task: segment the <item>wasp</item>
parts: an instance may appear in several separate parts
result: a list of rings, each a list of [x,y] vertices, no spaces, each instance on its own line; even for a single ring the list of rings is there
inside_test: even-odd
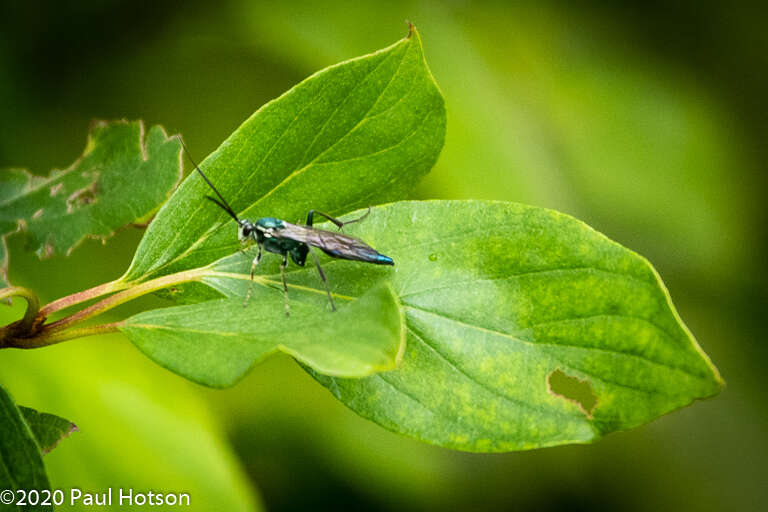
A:
[[[326,277],[312,248],[317,248],[333,258],[357,261],[379,265],[394,265],[393,259],[379,252],[361,240],[343,233],[314,228],[313,223],[315,215],[323,217],[337,226],[340,231],[345,225],[361,221],[370,214],[370,209],[359,218],[347,221],[342,221],[320,211],[312,210],[308,212],[305,225],[295,224],[273,217],[262,217],[254,222],[248,219],[241,219],[191,157],[184,143],[179,139],[186,153],[201,176],[217,196],[204,196],[226,212],[237,224],[237,233],[240,243],[245,246],[255,243],[257,247],[257,253],[252,262],[250,273],[251,284],[243,306],[247,305],[252,289],[255,270],[262,258],[263,251],[281,255],[282,259],[280,269],[285,301],[286,316],[290,315],[287,282],[285,272],[289,257],[297,265],[304,268],[308,254],[312,254],[315,265],[325,288],[332,311],[336,310]]]

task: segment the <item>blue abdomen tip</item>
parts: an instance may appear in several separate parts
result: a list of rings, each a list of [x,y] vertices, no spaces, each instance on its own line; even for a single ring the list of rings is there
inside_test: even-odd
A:
[[[379,254],[377,258],[377,263],[379,264],[394,265],[394,263],[393,259],[387,256]]]

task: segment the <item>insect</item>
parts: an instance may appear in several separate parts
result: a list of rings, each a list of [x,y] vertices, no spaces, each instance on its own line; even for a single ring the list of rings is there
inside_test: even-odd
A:
[[[305,225],[293,224],[274,217],[263,217],[254,222],[247,219],[241,219],[194,161],[183,142],[179,137],[183,148],[199,173],[218,197],[204,196],[232,216],[238,226],[238,240],[245,245],[255,242],[259,250],[252,262],[250,273],[251,284],[243,306],[246,306],[252,292],[255,268],[260,262],[264,251],[282,255],[282,262],[280,266],[285,302],[286,317],[290,315],[287,284],[285,272],[289,256],[294,263],[304,267],[308,253],[312,254],[314,262],[325,288],[332,310],[336,310],[326,277],[312,248],[316,247],[333,258],[358,261],[380,265],[394,265],[393,259],[380,253],[359,239],[341,233],[313,228],[314,215],[322,216],[337,226],[340,230],[345,225],[361,221],[370,214],[370,210],[357,219],[342,221],[316,210],[309,210]]]

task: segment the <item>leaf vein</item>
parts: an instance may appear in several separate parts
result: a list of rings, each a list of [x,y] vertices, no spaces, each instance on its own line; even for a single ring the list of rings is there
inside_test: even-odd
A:
[[[340,138],[300,168],[294,170],[279,183],[253,203],[250,208],[252,208],[261,203],[288,182],[304,172],[309,168],[320,158],[334,148],[359,127],[362,122],[366,119],[367,114],[373,107],[372,105],[354,127],[349,130]],[[375,71],[386,59],[383,59],[376,67],[359,82],[355,86],[349,93],[347,97],[351,96],[355,89],[367,79],[369,75]],[[378,95],[380,97],[384,90]]]
[[[593,350],[613,354],[620,356],[640,359],[647,363],[663,367],[669,370],[681,372],[696,379],[708,380],[708,377],[699,376],[690,372],[685,369],[667,364],[667,363],[655,360],[642,355],[624,352],[618,350],[607,348],[587,347],[570,344],[561,344],[533,341],[524,339],[501,331],[497,331],[480,326],[469,324],[458,319],[436,312],[410,305],[403,305],[409,309],[414,309],[432,315],[439,317],[467,328],[502,337],[536,348],[548,347],[557,348],[563,347],[589,351]],[[570,362],[566,364],[580,371],[584,371],[574,366]],[[584,372],[597,378],[601,378],[588,372]]]
[[[516,279],[525,276],[534,274],[563,273],[585,270],[590,270],[620,277],[637,282],[655,289],[655,284],[632,275],[591,266],[577,266],[571,267],[526,270],[518,273],[486,278],[477,278],[459,282],[452,282],[444,286],[433,287],[409,292],[400,296],[403,298],[418,295],[429,292],[457,287],[461,287],[481,281],[488,282]]]
[[[577,417],[581,417],[580,413],[574,414],[569,414],[561,411],[539,407],[520,399],[509,396],[480,381],[480,379],[459,366],[459,365],[445,354],[439,350],[416,332],[411,325],[406,328],[423,344],[430,349],[451,368],[481,388],[506,402],[511,403],[518,407],[522,407],[543,415],[552,415],[570,418]]]
[[[407,133],[398,141],[394,144],[370,153],[348,158],[337,160],[329,160],[315,163],[319,166],[322,165],[336,164],[350,161],[366,159],[376,155],[390,151],[398,147],[404,143],[409,139],[423,127],[426,121],[437,109],[431,109],[412,130]]]
[[[359,86],[363,83],[387,61],[394,55],[394,52],[383,59],[357,83],[343,99],[339,102],[318,131],[299,162],[302,162],[302,167],[308,165],[303,162],[314,146],[320,136],[325,130],[332,119],[338,112],[342,106],[346,104],[351,96]],[[402,63],[402,58],[397,69],[390,78],[387,84],[382,91],[383,94],[399,70]],[[364,118],[373,107],[370,108],[363,117]],[[374,104],[377,104],[381,96],[381,94]],[[337,139],[331,147],[337,143]],[[309,161],[316,160],[316,157]]]
[[[313,106],[322,98],[322,94],[331,82],[322,85],[324,86],[316,93],[314,98],[303,107],[295,116],[292,121],[288,124],[274,141],[265,155],[260,160],[258,164],[253,171],[252,170],[242,182],[247,183],[263,169],[264,165],[272,154],[280,142],[290,131],[293,126],[303,113]],[[236,203],[239,199],[241,195],[235,194],[231,203]],[[241,217],[245,212],[253,206],[253,204],[237,214]],[[245,144],[242,145],[241,152],[245,146]],[[280,183],[286,179],[285,177]]]

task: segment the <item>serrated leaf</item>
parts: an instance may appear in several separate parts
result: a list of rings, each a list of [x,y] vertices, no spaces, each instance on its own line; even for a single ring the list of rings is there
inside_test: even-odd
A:
[[[56,447],[60,441],[68,436],[77,430],[77,426],[73,423],[61,417],[48,413],[40,412],[31,408],[18,406],[26,422],[31,429],[40,448],[42,456],[46,454]]]
[[[404,196],[433,165],[443,144],[445,128],[445,111],[442,97],[425,63],[419,36],[414,30],[408,37],[378,52],[344,62],[316,73],[277,99],[262,107],[238,128],[218,149],[202,162],[201,167],[238,214],[243,217],[277,216],[292,222],[305,216],[312,208],[335,214]],[[200,176],[193,172],[158,214],[145,235],[124,281],[136,282],[169,273],[205,265],[235,251],[239,247],[231,218],[203,197],[212,193]]]
[[[23,415],[10,396],[4,389],[0,387],[0,441],[0,492],[33,489],[41,490],[51,488],[49,483],[42,460],[42,454],[30,428],[26,422]],[[53,506],[41,507],[35,510],[52,510]],[[9,498],[3,495],[4,502]]]
[[[282,289],[261,288],[245,308],[242,299],[229,299],[149,311],[133,316],[120,325],[120,329],[146,355],[161,365],[196,382],[209,386],[222,387],[233,385],[257,362],[278,351],[287,353],[323,374],[359,377],[396,368],[405,346],[404,320],[397,299],[387,285],[373,289],[359,299],[341,305],[335,314],[311,297],[306,301],[292,300],[289,318],[284,313]]]
[[[438,445],[470,451],[495,452],[595,441],[608,432],[635,427],[697,399],[718,394],[723,381],[676,313],[667,292],[651,265],[643,258],[569,216],[550,210],[511,203],[476,201],[400,202],[375,208],[365,221],[344,228],[395,259],[394,272],[349,261],[325,261],[324,268],[334,293],[355,297],[380,279],[390,280],[405,310],[408,333],[406,353],[398,370],[360,379],[344,379],[314,374],[334,395],[358,413],[392,430]],[[248,272],[249,259],[236,255],[211,266],[220,273],[204,280],[228,296],[242,296],[243,287],[225,276]],[[307,289],[321,290],[313,268],[292,271],[287,275],[294,297]],[[275,261],[266,261],[265,272],[276,272]],[[267,275],[261,278],[270,282],[278,277]]]
[[[38,177],[19,169],[3,170],[0,174],[0,238],[20,228],[27,233],[31,247],[41,257],[70,252],[87,237],[108,238],[119,228],[130,223],[144,221],[165,201],[181,177],[180,142],[174,138],[169,138],[160,126],[154,126],[145,137],[142,121],[94,122],[83,155],[66,170],[53,170],[47,178]],[[4,241],[0,256],[4,256],[3,269],[7,266]]]

